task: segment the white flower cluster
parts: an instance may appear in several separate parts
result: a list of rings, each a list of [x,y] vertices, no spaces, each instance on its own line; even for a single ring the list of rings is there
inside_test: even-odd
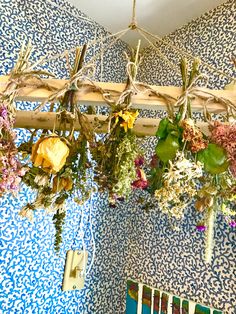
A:
[[[160,207],[162,211],[178,219],[183,218],[184,210],[187,206],[191,200],[193,196],[197,193],[197,184],[196,179],[201,177],[203,174],[203,165],[199,162],[192,161],[188,159],[186,159],[183,153],[178,152],[174,161],[169,161],[169,167],[168,172],[165,173],[163,177],[164,178],[163,185],[160,189],[155,191],[155,197],[157,198]]]
[[[184,154],[180,152],[178,152],[174,161],[175,162],[169,161],[170,166],[168,172],[163,175],[164,179],[170,184],[177,182],[176,183],[182,180],[187,181],[189,181],[193,179],[201,177],[203,174],[203,167],[202,163],[198,161],[196,162],[190,160],[185,158]]]

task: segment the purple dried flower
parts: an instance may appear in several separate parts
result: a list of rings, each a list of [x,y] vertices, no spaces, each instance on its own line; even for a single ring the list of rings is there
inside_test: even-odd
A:
[[[14,184],[11,184],[10,187],[11,190],[15,191],[19,188]]]
[[[0,189],[2,190],[6,189],[6,184],[3,180],[0,184]]]
[[[236,228],[236,220],[232,220],[231,222],[230,220],[229,226],[232,228]]]
[[[140,179],[138,180],[137,180],[132,183],[132,187],[138,189],[146,189],[148,185],[148,182],[141,179]]]
[[[145,174],[143,170],[144,169],[137,169],[137,173],[138,179],[136,180],[132,183],[132,187],[137,189],[146,189],[148,185],[148,182]]]
[[[196,227],[197,231],[203,232],[208,228],[204,225],[197,225]]]
[[[0,109],[0,113],[1,117],[3,117],[5,120],[7,117],[7,109],[5,107],[1,107]]]
[[[8,171],[6,171],[8,170],[3,168],[2,171],[2,173],[6,175]]]

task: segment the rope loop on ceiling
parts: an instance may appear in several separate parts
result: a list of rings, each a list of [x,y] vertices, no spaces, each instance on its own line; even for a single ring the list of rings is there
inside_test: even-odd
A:
[[[100,44],[101,46],[100,52],[93,56],[89,62],[94,62],[94,60],[103,56],[104,50],[108,49],[116,43],[120,39],[130,30],[136,30],[155,50],[160,58],[163,59],[166,64],[172,68],[175,72],[180,74],[179,68],[161,51],[161,45],[158,46],[158,42],[165,45],[181,55],[187,57],[194,60],[197,56],[190,53],[183,48],[178,47],[170,40],[157,36],[143,28],[139,26],[138,27],[136,14],[137,4],[136,0],[132,0],[132,15],[131,22],[127,28],[123,30],[117,32],[113,34],[109,34],[101,38],[96,38],[88,41],[87,46],[90,47],[93,45]],[[76,51],[76,47],[73,47],[55,55],[51,55],[47,54],[38,61],[38,65],[41,65],[52,60],[65,57],[68,53]],[[236,79],[224,71],[218,69],[214,66],[210,64],[199,58],[202,65],[206,67],[210,70],[219,74],[227,78],[232,82]],[[110,44],[105,45],[104,42],[112,37],[113,39]],[[78,18],[81,19],[81,17]],[[149,39],[152,38],[152,40]]]

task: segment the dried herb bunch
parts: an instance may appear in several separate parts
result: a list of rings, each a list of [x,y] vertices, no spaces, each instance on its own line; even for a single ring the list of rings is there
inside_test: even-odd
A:
[[[125,131],[121,125],[124,121],[123,118],[118,118],[118,122],[115,122],[115,118],[113,118],[111,123],[112,129],[111,133],[104,140],[97,143],[93,156],[97,163],[95,167],[95,179],[98,184],[100,191],[108,190],[110,198],[110,202],[113,203],[118,198],[128,197],[132,190],[132,183],[136,178],[136,170],[134,162],[139,153],[137,145],[136,136],[129,130]],[[136,114],[129,111],[130,115]]]
[[[156,134],[159,140],[155,149],[156,154],[153,158],[150,180],[150,190],[158,201],[161,209],[171,217],[173,216],[178,219],[183,218],[185,208],[196,194],[199,182],[199,178],[202,176],[203,170],[202,164],[196,158],[196,153],[201,150],[207,147],[208,142],[203,134],[197,126],[192,118],[191,105],[191,100],[187,95],[179,104],[178,110],[175,112],[173,107],[169,117],[162,119]],[[201,78],[198,68],[199,68],[198,59],[194,61],[192,70],[189,73],[186,60],[182,60],[181,68],[183,79],[183,93],[197,80]]]
[[[19,189],[19,185],[23,176],[27,170],[27,168],[22,166],[20,162],[19,163],[18,152],[15,144],[16,134],[13,129],[15,121],[16,108],[15,107],[15,100],[21,89],[30,79],[36,89],[39,86],[44,86],[45,88],[52,89],[41,81],[40,75],[50,75],[49,73],[41,70],[35,70],[35,64],[31,64],[30,59],[32,48],[29,43],[27,46],[23,45],[20,51],[18,59],[14,68],[11,70],[5,90],[0,95],[0,195],[10,192],[15,196]]]
[[[139,113],[135,110],[131,109],[131,98],[135,90],[134,90],[136,74],[139,61],[138,56],[138,48],[136,54],[129,60],[127,68],[129,75],[126,88],[117,101],[112,107],[109,119],[109,132],[98,142],[92,151],[94,160],[96,160],[95,173],[95,179],[98,184],[100,191],[108,191],[110,204],[114,205],[117,200],[122,200],[128,197],[132,191],[132,188],[139,187],[137,183],[134,187],[133,182],[141,180],[140,175],[140,171],[136,166],[135,161],[140,155],[140,150],[137,143],[137,139],[132,131],[136,119]],[[142,177],[143,182],[147,178]]]
[[[29,154],[31,157],[32,164],[23,180],[28,186],[37,191],[37,195],[34,202],[26,205],[19,214],[32,219],[34,210],[38,208],[43,208],[48,212],[54,212],[53,219],[56,231],[55,242],[55,248],[57,252],[60,247],[62,233],[66,210],[66,200],[72,197],[74,201],[80,205],[90,197],[91,187],[91,181],[90,176],[92,167],[89,155],[89,146],[94,144],[94,133],[90,127],[86,117],[80,110],[77,98],[77,87],[73,83],[61,92],[56,92],[60,95],[57,111],[57,121],[55,121],[55,128],[52,132],[45,130],[42,131],[39,138],[35,144],[36,131],[33,132],[30,141],[21,145],[19,149],[24,155]],[[70,71],[72,81],[81,69],[86,47],[85,45],[81,51],[77,49],[73,70],[72,68]],[[80,133],[74,132],[74,127],[77,120],[80,124]],[[50,111],[54,110],[55,98],[50,107]],[[68,124],[70,131],[65,131]]]
[[[206,231],[206,261],[209,262],[211,258],[213,245],[213,231],[215,217],[218,211],[223,215],[231,227],[236,226],[235,219],[235,199],[235,141],[234,126],[230,125],[226,125],[218,122],[210,123],[211,136],[205,136],[198,127],[192,116],[191,103],[192,97],[189,91],[193,90],[197,91],[196,84],[206,78],[199,71],[199,60],[194,60],[192,69],[188,71],[188,65],[186,60],[182,60],[181,65],[181,70],[183,78],[183,93],[175,105],[178,109],[177,112],[172,111],[170,116],[161,120],[156,134],[158,141],[151,165],[149,180],[150,191],[158,201],[161,210],[170,216],[179,220],[183,218],[187,206],[190,202],[195,201],[195,207],[203,218],[196,227],[199,231]],[[205,118],[209,122],[209,112],[205,109]],[[234,120],[234,116],[230,116]]]

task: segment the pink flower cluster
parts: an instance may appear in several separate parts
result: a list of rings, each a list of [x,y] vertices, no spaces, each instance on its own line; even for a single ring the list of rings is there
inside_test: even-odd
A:
[[[135,160],[135,164],[137,168],[136,172],[137,174],[137,179],[132,183],[132,187],[135,189],[146,189],[148,185],[148,183],[144,170],[140,168],[143,166],[144,162],[144,158],[141,156]]]
[[[14,140],[16,136],[12,129],[14,123],[10,119],[8,115],[7,109],[2,105],[0,108],[0,195],[5,194],[3,193],[10,192],[15,194],[19,187],[19,183],[21,182],[21,177],[25,174],[26,170],[25,168],[22,168],[22,166],[17,159],[17,149],[15,145]]]
[[[228,158],[230,162],[230,170],[233,176],[236,177],[236,125],[229,125],[223,124],[219,122],[215,122],[213,127],[212,125],[211,130],[211,140],[215,143],[223,147],[225,150],[227,154]]]

